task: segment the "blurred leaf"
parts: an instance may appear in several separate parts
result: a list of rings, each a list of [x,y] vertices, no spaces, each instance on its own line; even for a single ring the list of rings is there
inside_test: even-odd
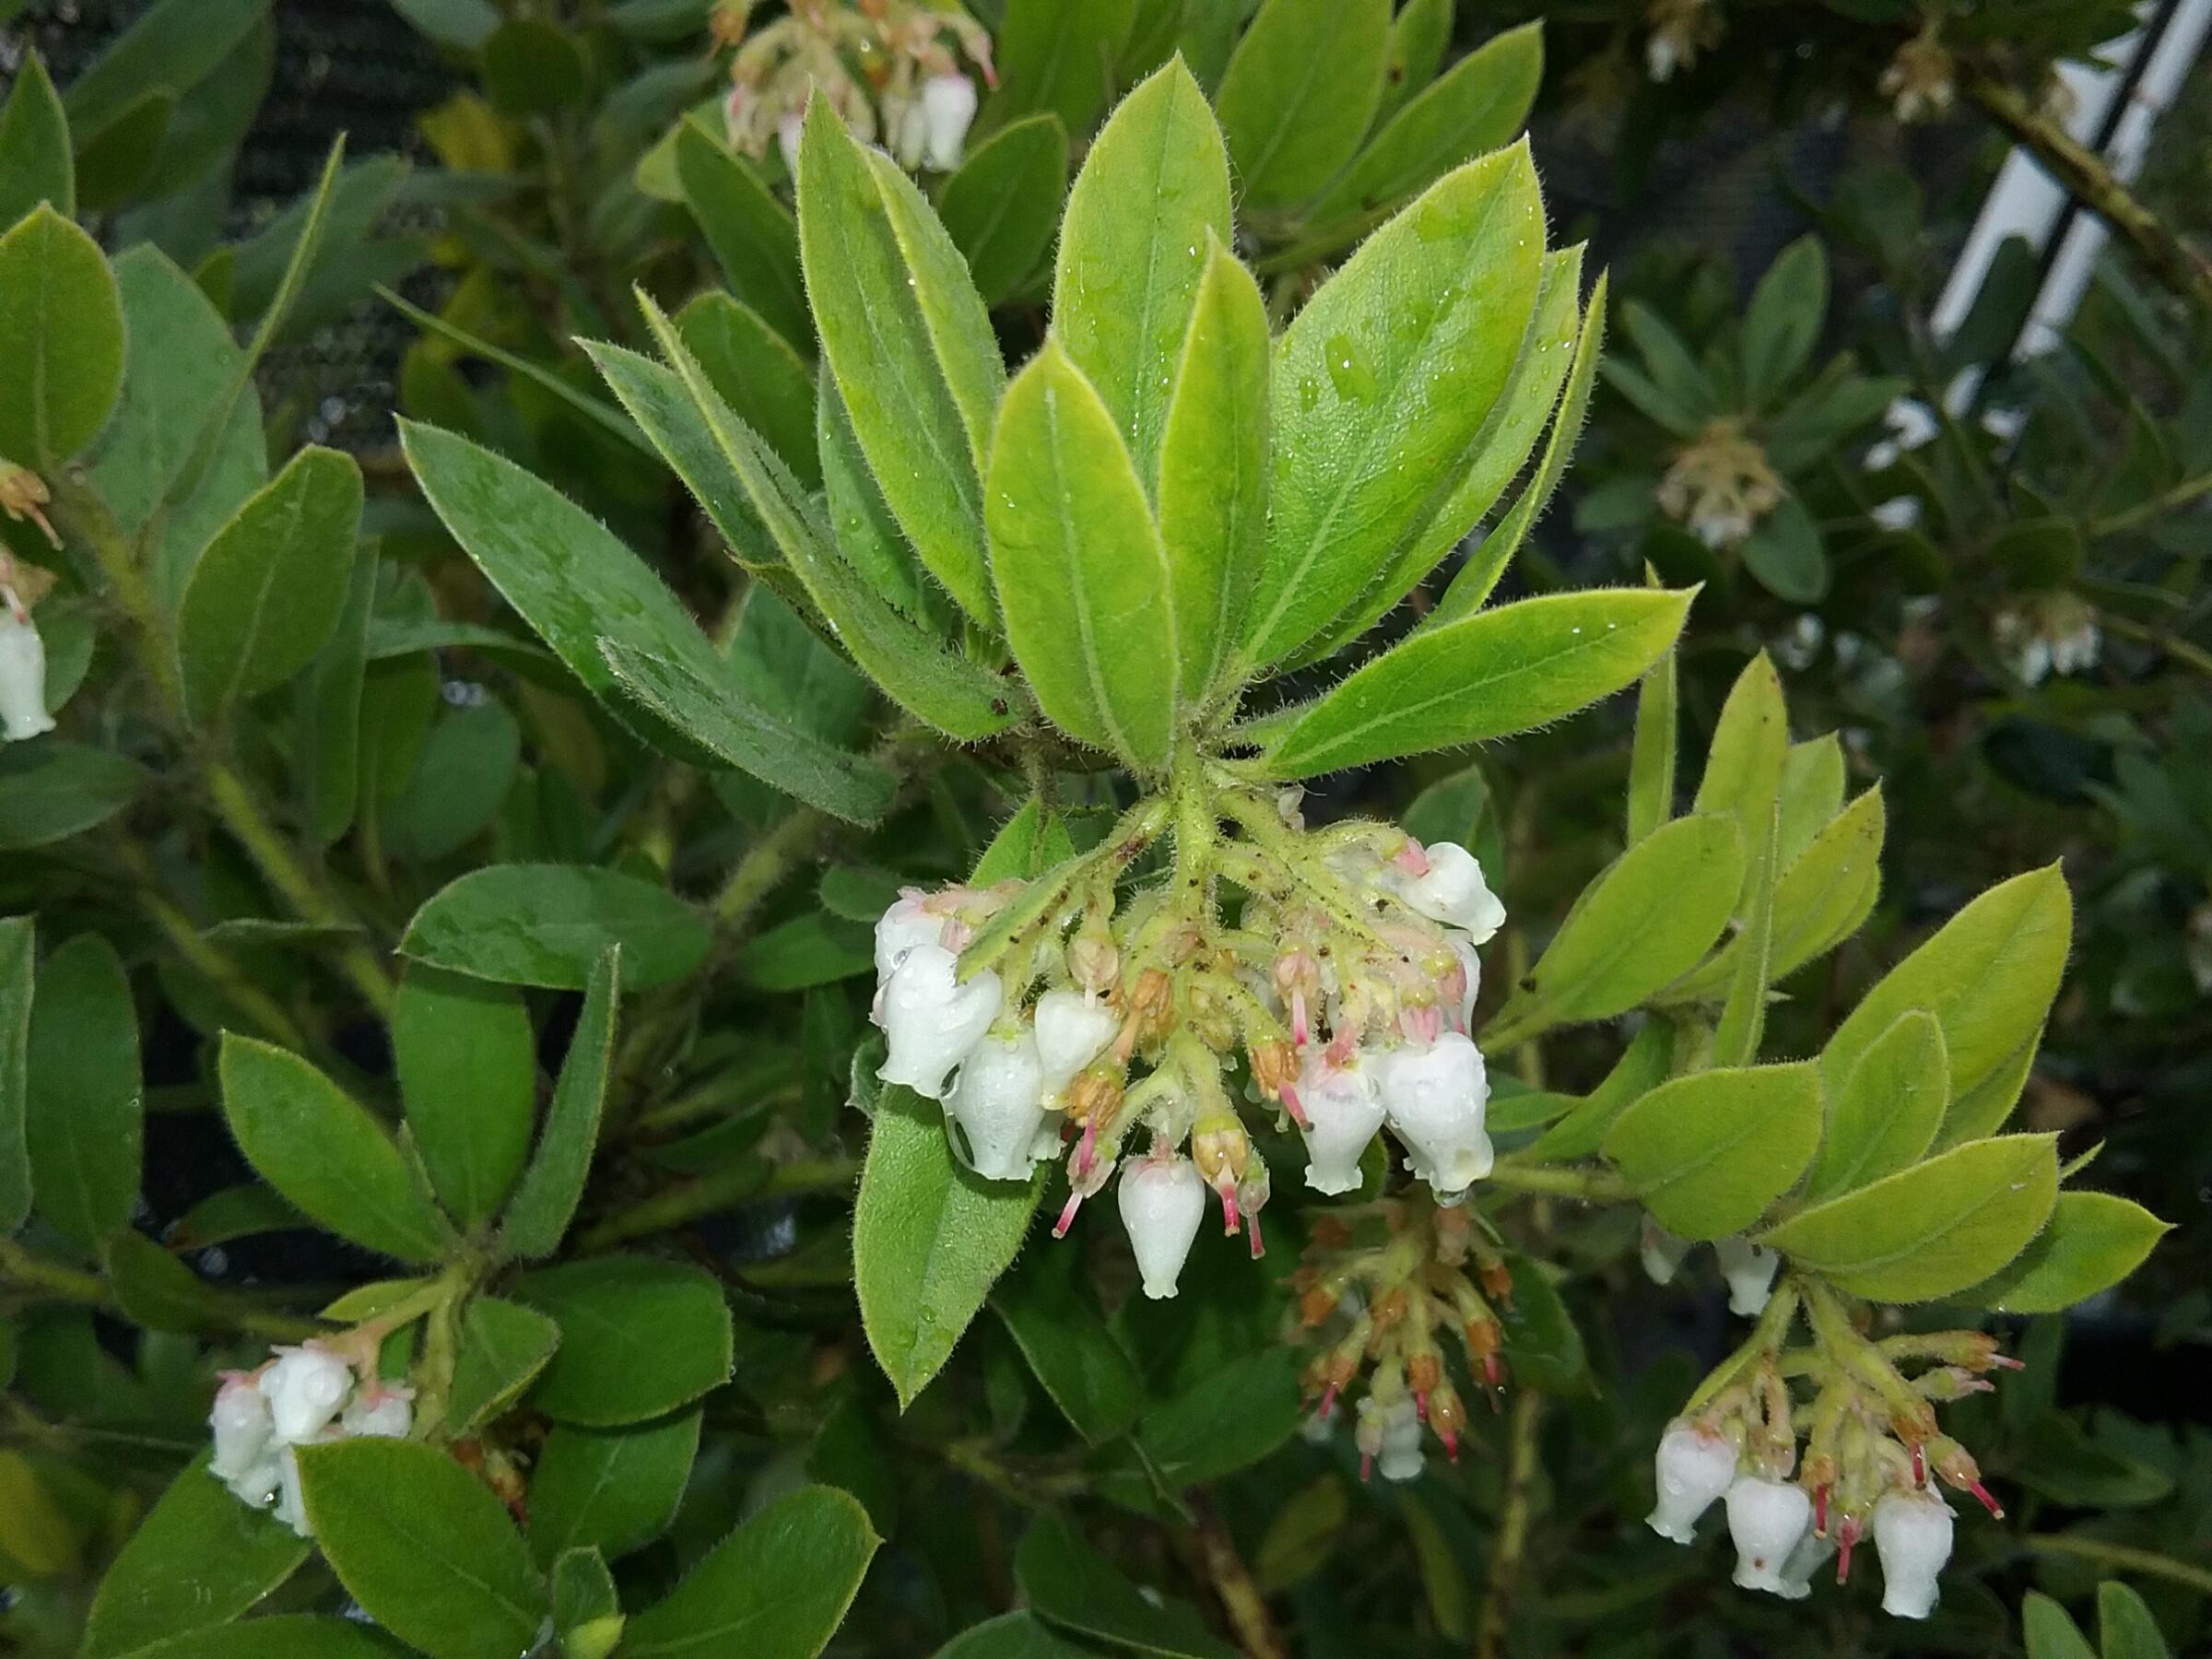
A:
[[[1216,1480],[1257,1462],[1277,1450],[1297,1431],[1303,1417],[1298,1379],[1300,1358],[1290,1347],[1274,1347],[1253,1352],[1210,1371],[1171,1399],[1147,1411],[1137,1439],[1161,1481],[1171,1492]]]
[[[50,203],[60,216],[70,218],[76,211],[74,173],[67,118],[42,62],[36,51],[27,53],[4,108],[0,108],[0,225],[13,226],[42,202]]]
[[[51,472],[83,451],[105,426],[120,394],[124,348],[124,324],[115,276],[91,237],[43,204],[0,237],[0,359],[10,371],[0,382],[0,453],[38,472]]]
[[[2077,1508],[2131,1509],[2159,1502],[2175,1489],[2174,1477],[2165,1470],[2092,1439],[2071,1419],[2056,1412],[2048,1412],[2034,1420],[2018,1441],[2010,1473],[2023,1487],[2059,1504]]]
[[[1413,1547],[1417,1568],[1430,1616],[1441,1637],[1454,1644],[1466,1641],[1473,1633],[1471,1594],[1465,1575],[1434,1515],[1418,1494],[1408,1491],[1401,1495],[1397,1507]]]
[[[1822,1099],[1818,1069],[1810,1064],[1718,1068],[1675,1078],[1651,1090],[1623,1111],[1605,1137],[1603,1149],[1662,1227],[1682,1238],[1705,1241],[1740,1232],[1759,1219],[1771,1202],[1794,1183],[1814,1154],[1821,1133]]]
[[[82,147],[153,90],[179,96],[215,69],[270,9],[270,0],[158,0],[136,17],[69,86],[64,99],[71,127]]]
[[[1186,1603],[1148,1596],[1084,1543],[1066,1521],[1046,1514],[1033,1523],[1016,1553],[1015,1571],[1018,1584],[1036,1615],[1052,1623],[1137,1653],[1174,1659],[1234,1659],[1234,1651],[1206,1633],[1197,1611]]]
[[[1557,1394],[1587,1394],[1593,1386],[1583,1337],[1554,1285],[1535,1259],[1519,1253],[1507,1253],[1504,1258],[1512,1277],[1512,1292],[1493,1304],[1502,1334],[1502,1354],[1514,1383]]]
[[[133,1651],[132,1659],[401,1659],[411,1651],[373,1627],[348,1617],[284,1614],[255,1618],[169,1638]]]
[[[36,974],[24,1053],[26,1093],[25,1139],[38,1212],[65,1239],[88,1252],[130,1219],[140,1184],[144,1108],[139,1031],[128,977],[113,947],[98,934],[81,934],[53,950]]]
[[[1266,0],[1230,60],[1215,99],[1248,210],[1300,203],[1317,194],[1353,156],[1380,106],[1391,33],[1391,0]]]
[[[395,9],[420,31],[437,42],[474,53],[500,24],[500,13],[488,0],[392,0]]]
[[[2169,1659],[2171,1652],[2154,1617],[2141,1595],[2126,1583],[2108,1579],[2098,1585],[2099,1635],[2104,1659]]]
[[[979,125],[989,131],[1011,117],[1045,112],[1056,115],[1070,135],[1087,134],[1112,97],[1114,65],[1131,31],[1137,0],[1006,0],[1003,20],[994,31],[994,52],[999,75],[999,88],[985,108]]]
[[[1083,1438],[1096,1445],[1131,1428],[1144,1406],[1143,1385],[1135,1367],[1107,1324],[1080,1270],[1079,1253],[1072,1249],[1037,1251],[998,1284],[990,1300],[1048,1394]]]
[[[2100,1659],[2097,1649],[2091,1645],[2059,1603],[2038,1591],[2030,1590],[2023,1597],[2020,1613],[2027,1659]]]
[[[1277,1594],[1326,1565],[1335,1554],[1350,1514],[1350,1504],[1344,1481],[1334,1474],[1324,1474],[1275,1508],[1252,1562],[1254,1579],[1263,1593]]]
[[[1755,289],[1742,324],[1741,345],[1745,395],[1749,407],[1758,409],[1799,374],[1808,361],[1825,319],[1828,304],[1828,273],[1825,251],[1817,238],[1807,235],[1789,244],[1774,261]]]
[[[1755,526],[1739,547],[1745,567],[1760,584],[1778,597],[1800,605],[1813,605],[1828,594],[1830,577],[1830,566],[1818,525],[1798,496],[1788,495]]]
[[[132,803],[145,785],[148,776],[135,761],[110,749],[78,745],[53,737],[31,743],[11,743],[0,748],[0,852],[18,851],[66,840],[108,820]]]
[[[1088,1650],[1079,1649],[1063,1640],[1028,1611],[1007,1613],[969,1628],[937,1650],[932,1659],[1085,1659]]]
[[[29,1217],[32,1200],[31,1170],[27,1147],[28,1053],[34,995],[35,922],[29,916],[0,918],[0,1238],[13,1235]]]
[[[587,989],[601,957],[613,946],[621,947],[625,988],[641,991],[682,979],[704,959],[711,934],[702,917],[663,887],[616,871],[586,866],[500,864],[474,870],[451,883],[417,911],[400,944],[401,952],[421,962],[502,983],[574,990]]]
[[[582,43],[565,30],[544,19],[524,17],[503,22],[477,45],[483,84],[495,108],[507,114],[518,116],[550,115],[584,101],[590,90],[591,70]]]
[[[2003,527],[1989,542],[1985,552],[1992,564],[2003,574],[2008,586],[2017,590],[2063,587],[2081,571],[2085,551],[2080,529],[2072,520],[2053,516],[2019,520]]]
[[[732,1372],[733,1335],[730,1313],[716,1281],[699,1269],[683,1264],[629,1255],[609,1255],[535,1270],[517,1283],[514,1297],[549,1316],[561,1327],[561,1343],[528,1398],[533,1405],[559,1421],[598,1427],[627,1425],[666,1415],[724,1382]]]

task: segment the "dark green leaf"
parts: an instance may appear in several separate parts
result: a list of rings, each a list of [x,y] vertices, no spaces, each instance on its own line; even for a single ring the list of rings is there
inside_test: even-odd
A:
[[[61,841],[104,822],[130,804],[146,782],[147,774],[135,761],[112,750],[48,738],[33,743],[13,743],[0,748],[0,852],[17,851]]]
[[[1012,297],[1039,267],[1053,241],[1068,179],[1068,136],[1056,116],[1044,113],[1014,121],[971,150],[940,191],[936,208],[947,230],[966,259],[980,295],[988,305],[998,305]]]
[[[31,1171],[27,1146],[28,1049],[34,994],[35,923],[30,917],[0,918],[0,1238],[14,1234],[28,1218],[32,1201]]]
[[[45,201],[65,218],[75,213],[75,182],[67,118],[39,53],[27,53],[4,109],[0,109],[0,225],[12,226]]]
[[[796,350],[752,309],[724,294],[711,291],[697,296],[677,314],[676,329],[719,397],[737,418],[761,437],[806,488],[819,489],[824,482],[815,434],[817,377]]]
[[[391,1022],[394,1059],[405,1112],[432,1185],[443,1206],[464,1227],[477,1227],[496,1214],[527,1156],[535,1105],[535,1034],[521,994],[511,988],[417,963],[404,978]]]
[[[561,1344],[530,1395],[531,1403],[558,1420],[598,1427],[633,1424],[672,1412],[727,1381],[731,1371],[733,1336],[730,1314],[716,1282],[696,1267],[638,1256],[617,1255],[588,1259],[536,1271],[519,1281],[515,1298],[551,1316],[561,1328]]]
[[[1744,319],[1741,339],[1745,396],[1755,410],[1786,386],[1806,367],[1825,320],[1828,304],[1828,276],[1826,254],[1818,238],[1807,234],[1785,248],[1758,284]]]
[[[1041,1382],[1061,1412],[1086,1440],[1095,1443],[1112,1439],[1134,1424],[1144,1405],[1143,1383],[1132,1361],[1106,1323],[1081,1271],[1077,1250],[1035,1251],[993,1291],[992,1302]]]
[[[83,933],[53,951],[39,971],[34,985],[25,1052],[26,1103],[25,1135],[38,1211],[62,1236],[88,1251],[129,1220],[139,1188],[143,1116],[138,1028],[127,975],[113,947],[97,935]]]
[[[542,1565],[566,1551],[587,1544],[614,1559],[641,1547],[664,1533],[677,1511],[699,1445],[701,1413],[693,1411],[665,1419],[626,1428],[601,1430],[559,1423],[547,1438],[530,1485],[530,1546]]]
[[[505,983],[572,990],[587,989],[600,958],[612,947],[621,947],[625,986],[643,990],[685,977],[702,959],[710,943],[709,928],[697,913],[664,888],[616,871],[586,866],[501,864],[473,871],[447,886],[417,912],[399,947],[410,958],[465,974]]]
[[[0,380],[0,454],[37,471],[50,471],[81,453],[100,432],[118,401],[124,360],[124,324],[116,278],[91,237],[45,204],[0,236],[0,359],[9,370]]]
[[[547,1317],[517,1303],[480,1294],[470,1300],[461,1320],[460,1337],[442,1430],[454,1438],[472,1432],[501,1413],[517,1399],[549,1360],[559,1341],[559,1331]]]
[[[1391,0],[1267,0],[1232,54],[1215,100],[1248,208],[1287,206],[1307,200],[1321,191],[1352,156],[1368,130],[1381,100],[1391,31]]]
[[[621,990],[621,947],[611,944],[594,964],[584,999],[555,1089],[535,1155],[525,1171],[502,1223],[501,1242],[510,1253],[524,1258],[551,1255],[566,1231],[587,1179],[597,1141]]]
[[[1183,1603],[1151,1599],[1087,1545],[1065,1521],[1048,1515],[1036,1520],[1018,1549],[1015,1565],[1017,1582],[1034,1612],[1050,1622],[1124,1649],[1171,1659],[1234,1659],[1234,1651],[1206,1633],[1198,1611]]]

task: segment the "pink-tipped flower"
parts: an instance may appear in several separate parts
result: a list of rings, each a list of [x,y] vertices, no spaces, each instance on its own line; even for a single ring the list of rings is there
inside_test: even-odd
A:
[[[339,1427],[345,1435],[403,1439],[411,1431],[413,1389],[384,1384],[380,1382],[360,1388],[340,1415]]]
[[[917,888],[908,888],[881,914],[874,929],[874,961],[878,986],[887,983],[912,949],[921,945],[943,945],[946,918],[928,909],[931,896]]]
[[[1687,1420],[1677,1420],[1663,1435],[1654,1457],[1656,1503],[1646,1523],[1660,1536],[1685,1546],[1693,1542],[1696,1521],[1726,1492],[1735,1477],[1736,1452],[1725,1437]]]
[[[1355,1054],[1349,1065],[1333,1066],[1323,1053],[1309,1054],[1296,1084],[1297,1096],[1306,1109],[1302,1135],[1309,1155],[1304,1184],[1324,1194],[1337,1194],[1357,1189],[1361,1183],[1359,1160],[1383,1122],[1383,1106],[1371,1069]]]
[[[1118,1197],[1120,1211],[1139,1266],[1145,1295],[1155,1300],[1175,1297],[1180,1275],[1194,1241],[1204,1213],[1206,1185],[1194,1163],[1174,1153],[1154,1153],[1126,1165],[1119,1181]]]
[[[1883,1572],[1883,1611],[1896,1617],[1921,1620],[1930,1616],[1939,1597],[1938,1577],[1952,1550],[1953,1513],[1939,1495],[1931,1490],[1890,1490],[1876,1504],[1871,1525]]]
[[[1733,1581],[1740,1587],[1787,1595],[1783,1571],[1799,1543],[1811,1531],[1811,1500],[1805,1490],[1795,1484],[1747,1474],[1736,1477],[1724,1496],[1731,1538],[1738,1553]]]
[[[1430,844],[1426,850],[1428,869],[1418,877],[1393,871],[1393,884],[1400,898],[1414,911],[1435,921],[1464,930],[1475,946],[1493,938],[1506,918],[1506,910],[1488,887],[1478,861],[1463,846],[1447,841]]]

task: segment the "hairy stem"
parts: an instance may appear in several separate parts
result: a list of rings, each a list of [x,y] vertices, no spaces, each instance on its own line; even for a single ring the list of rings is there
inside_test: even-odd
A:
[[[1609,1171],[1589,1168],[1523,1163],[1509,1158],[1499,1161],[1488,1178],[1492,1184],[1513,1191],[1560,1195],[1604,1203],[1624,1202],[1633,1195],[1627,1180]]]

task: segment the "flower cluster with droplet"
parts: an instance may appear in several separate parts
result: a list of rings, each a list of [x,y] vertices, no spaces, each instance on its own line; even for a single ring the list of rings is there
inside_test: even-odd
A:
[[[1406,1166],[1448,1205],[1490,1171],[1485,1064],[1468,1031],[1478,980],[1477,951],[1505,919],[1474,856],[1452,842],[1424,846],[1394,826],[1359,820],[1306,831],[1294,791],[1272,794],[1233,785],[1140,802],[1098,847],[1030,881],[903,893],[877,924],[875,1019],[888,1042],[880,1077],[942,1102],[955,1146],[969,1167],[988,1180],[1022,1181],[1065,1144],[1069,1191],[1055,1233],[1119,1171],[1118,1200],[1148,1296],[1171,1296],[1213,1193],[1227,1233],[1246,1232],[1256,1257],[1271,1176],[1243,1122],[1240,1103],[1266,1111],[1304,1137],[1307,1187],[1332,1195],[1360,1187],[1363,1159],[1386,1124],[1405,1148]],[[1173,869],[1124,895],[1120,880],[1173,819]]]
[[[1862,1329],[1865,1313],[1825,1284],[1790,1280],[1775,1290],[1750,1340],[1710,1376],[1660,1440],[1655,1459],[1657,1502],[1647,1522],[1662,1537],[1689,1545],[1697,1520],[1716,1501],[1722,1501],[1737,1558],[1735,1583],[1794,1600],[1809,1595],[1814,1575],[1833,1559],[1838,1584],[1848,1582],[1855,1547],[1870,1535],[1880,1560],[1884,1611],[1906,1618],[1926,1618],[1938,1600],[1938,1576],[1951,1551],[1954,1516],[1936,1482],[1972,1495],[1995,1518],[2003,1513],[1965,1447],[1938,1430],[1936,1405],[1993,1388],[1986,1372],[2019,1365],[1998,1352],[1994,1338],[1978,1332],[1910,1333],[1876,1340]],[[1810,1328],[1810,1344],[1790,1345],[1801,1312]]]
[[[213,1446],[207,1471],[251,1508],[274,1510],[275,1516],[303,1538],[312,1535],[302,1500],[296,1447],[360,1436],[406,1439],[413,1425],[412,1390],[384,1383],[374,1372],[372,1349],[355,1354],[347,1344],[311,1341],[297,1347],[277,1347],[272,1359],[255,1371],[226,1372],[210,1414]]]

